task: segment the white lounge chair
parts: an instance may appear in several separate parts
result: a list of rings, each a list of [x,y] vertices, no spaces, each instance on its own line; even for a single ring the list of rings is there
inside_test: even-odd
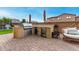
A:
[[[79,39],[79,35],[73,35],[64,33],[64,36],[75,39]]]
[[[70,40],[75,41],[79,41],[79,30],[78,30],[75,28],[66,28],[65,30],[64,28],[64,33],[63,33],[65,40],[69,40],[70,42]]]

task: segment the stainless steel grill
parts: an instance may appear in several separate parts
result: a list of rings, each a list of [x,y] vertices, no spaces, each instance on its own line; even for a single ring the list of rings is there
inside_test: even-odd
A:
[[[29,35],[33,34],[32,33],[32,24],[30,23],[22,23],[24,30],[26,36]]]
[[[25,31],[27,29],[32,29],[32,24],[28,23],[24,23],[22,24]]]

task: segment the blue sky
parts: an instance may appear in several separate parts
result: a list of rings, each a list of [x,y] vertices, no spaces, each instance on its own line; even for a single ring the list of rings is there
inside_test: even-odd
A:
[[[79,8],[77,7],[0,7],[0,17],[4,17],[2,16],[6,17],[15,18],[20,20],[24,19],[28,20],[28,15],[31,14],[32,16],[32,20],[35,21],[42,21],[43,13],[44,10],[46,10],[46,13],[47,17],[50,17],[59,15],[63,13],[67,13],[76,14],[78,17],[79,13]]]

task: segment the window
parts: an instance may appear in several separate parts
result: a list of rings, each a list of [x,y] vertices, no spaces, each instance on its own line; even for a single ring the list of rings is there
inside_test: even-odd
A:
[[[68,18],[68,17],[69,16],[65,17]]]
[[[58,17],[58,20],[62,18]]]
[[[58,20],[60,19],[59,17]]]
[[[66,18],[71,18],[71,16],[67,16]]]
[[[71,16],[68,17],[71,18]]]

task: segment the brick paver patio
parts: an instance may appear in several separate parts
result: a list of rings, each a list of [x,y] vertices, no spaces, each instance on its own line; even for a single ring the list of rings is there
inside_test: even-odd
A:
[[[75,44],[69,43],[58,39],[54,39],[52,38],[53,39],[42,38],[44,37],[34,36],[35,35],[28,36],[22,39],[16,39],[18,40],[11,38],[14,36],[11,34],[8,34],[4,35],[0,35],[0,50],[3,51],[75,51],[79,50],[79,44]]]

